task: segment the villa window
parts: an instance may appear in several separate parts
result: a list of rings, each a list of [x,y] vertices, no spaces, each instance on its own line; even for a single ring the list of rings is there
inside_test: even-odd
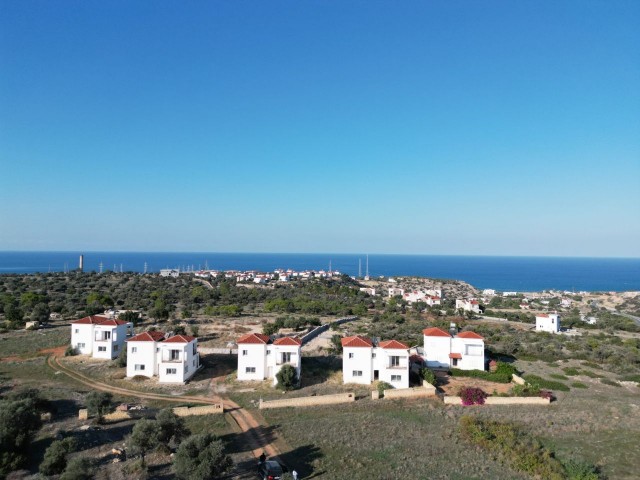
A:
[[[391,375],[391,382],[400,382],[402,379],[401,375]]]
[[[266,350],[266,355],[270,355],[271,354],[271,350],[269,349]]]
[[[143,364],[137,364],[134,366],[134,370],[137,371],[144,371],[145,369],[145,365]]]
[[[348,356],[349,360],[350,359],[354,358],[354,353],[349,353]]]
[[[106,352],[106,347],[104,346],[99,346],[98,349],[99,352]]]
[[[133,353],[137,353],[137,347],[132,347],[131,352]]]
[[[400,363],[400,357],[398,356],[391,356],[390,359],[390,366],[393,367],[398,367]]]
[[[290,363],[291,361],[291,352],[283,352],[282,355],[282,363]]]
[[[376,353],[372,353],[372,358],[376,358]]]
[[[248,350],[242,350],[242,356],[248,356]]]
[[[254,367],[246,367],[246,373],[254,373],[256,372],[256,368]]]
[[[78,343],[77,346],[77,348],[85,348],[85,343]]]
[[[166,370],[166,374],[169,375],[175,375],[177,373],[177,369],[175,368],[167,368]]]
[[[361,371],[353,371],[353,372],[352,376],[355,377],[362,377],[363,372]]]
[[[170,361],[179,361],[180,357],[180,351],[178,350],[170,350]]]
[[[79,329],[76,328],[74,331],[75,334],[78,334],[79,333]]]
[[[113,345],[113,350],[114,352],[119,350],[119,345]]]

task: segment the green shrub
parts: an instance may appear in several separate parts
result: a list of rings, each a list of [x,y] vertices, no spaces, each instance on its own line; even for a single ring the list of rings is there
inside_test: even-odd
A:
[[[590,368],[600,369],[601,368],[600,365],[596,364],[597,363],[587,361],[583,361],[582,364],[583,365]]]
[[[89,480],[93,478],[93,463],[89,458],[83,457],[75,457],[69,461],[64,472],[60,477],[60,480]]]
[[[573,382],[572,384],[571,382],[571,387],[575,388],[579,388],[584,389],[588,388],[587,385],[581,382]]]
[[[549,376],[556,379],[563,380],[568,380],[570,379],[566,376],[561,374],[550,374]]]
[[[420,377],[427,383],[432,385],[436,385],[437,379],[435,373],[431,370],[427,368],[421,368],[419,374],[420,372]]]
[[[562,463],[566,471],[567,477],[570,480],[599,480],[600,476],[597,470],[593,465],[574,459],[570,459]]]
[[[477,378],[498,383],[510,383],[512,378],[512,373],[500,372],[488,372],[480,370],[463,370],[451,368],[449,372],[450,375],[456,377],[468,377]]]
[[[578,369],[574,367],[567,367],[563,369],[564,373],[569,376],[576,376],[581,374],[579,369]]]
[[[77,444],[74,438],[70,437],[64,439],[54,441],[46,450],[43,461],[40,465],[39,470],[43,475],[56,475],[62,473],[67,464],[67,455],[76,450]]]
[[[604,384],[612,386],[618,387],[622,386],[616,381],[605,378],[601,378],[600,381],[603,385]]]
[[[640,383],[640,374],[630,374],[632,375],[627,375],[619,377],[618,380],[621,381],[628,381],[633,382]]]
[[[381,399],[384,395],[384,391],[387,389],[393,389],[393,386],[386,382],[380,381],[377,386],[377,390]]]
[[[533,385],[537,385],[540,389],[546,389],[558,391],[569,391],[570,389],[567,385],[561,382],[548,380],[542,378],[536,375],[529,374],[522,376],[525,380]]]
[[[587,370],[583,370],[581,374],[582,375],[587,376],[591,378],[601,378],[605,375],[600,374]]]
[[[229,456],[225,454],[223,442],[212,434],[208,434],[193,435],[182,442],[175,455],[173,466],[176,475],[179,479],[186,480],[207,480],[211,478],[218,478],[228,471],[229,471],[232,465],[232,461]]]
[[[276,375],[277,382],[278,387],[283,389],[286,391],[294,389],[298,384],[299,382],[296,369],[290,364],[285,364]]]
[[[76,348],[70,345],[66,348],[64,355],[67,356],[74,356],[78,354]]]

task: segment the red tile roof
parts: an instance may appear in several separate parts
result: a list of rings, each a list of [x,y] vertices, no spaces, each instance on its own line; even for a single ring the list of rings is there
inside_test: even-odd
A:
[[[389,340],[387,341],[379,342],[378,346],[385,349],[401,349],[405,350],[409,348],[408,346],[398,341],[394,340]]]
[[[138,334],[126,341],[133,342],[139,342],[143,341],[150,342],[155,342],[160,341],[164,338],[166,334],[160,331],[149,331]]]
[[[281,337],[274,341],[273,344],[276,345],[295,346],[299,346],[302,344],[302,340],[297,337]]]
[[[73,324],[97,324],[109,320],[109,318],[108,317],[100,316],[88,316],[81,319],[70,322]]]
[[[483,340],[483,337],[476,333],[471,331],[465,331],[457,334],[458,339],[459,338],[474,339],[479,339]]]
[[[547,318],[550,316],[547,314],[537,314],[536,316],[538,317]]]
[[[99,325],[112,326],[114,326],[123,325],[129,323],[121,320],[109,319],[105,320],[107,321],[103,321],[97,324]]]
[[[251,333],[243,336],[237,340],[236,344],[268,344],[270,340],[269,336],[255,333]]]
[[[370,339],[359,335],[354,336],[341,338],[341,342],[343,347],[372,347],[373,345]]]
[[[449,356],[449,358],[454,359],[462,359],[462,355],[459,353],[450,353]]]
[[[175,335],[164,341],[166,342],[163,343],[189,343],[197,339],[196,338],[196,337],[184,335]]]
[[[450,337],[452,336],[448,333],[436,327],[432,327],[423,330],[423,335],[428,336],[446,337]]]

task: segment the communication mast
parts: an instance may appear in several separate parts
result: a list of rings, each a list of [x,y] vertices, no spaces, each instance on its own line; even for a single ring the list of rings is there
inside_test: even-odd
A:
[[[359,265],[358,274],[358,278],[361,278],[362,277],[361,260],[359,257]]]
[[[366,260],[366,274],[364,280],[367,281],[370,279],[369,274],[369,270],[368,265],[369,267],[369,260],[368,255],[367,253]]]
[[[148,266],[146,261],[144,264],[144,269],[143,273],[146,274],[147,272],[147,270]]]
[[[102,260],[99,264],[99,273],[102,274],[103,270],[103,264]]]

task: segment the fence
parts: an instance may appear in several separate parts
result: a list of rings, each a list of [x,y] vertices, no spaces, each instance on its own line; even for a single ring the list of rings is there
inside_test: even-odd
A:
[[[201,354],[214,354],[233,355],[237,355],[239,349],[235,348],[216,348],[202,347],[198,347],[198,352]]]
[[[259,409],[291,407],[313,406],[320,405],[329,405],[333,404],[355,402],[355,394],[351,392],[345,393],[329,395],[302,397],[266,401],[260,400]]]

